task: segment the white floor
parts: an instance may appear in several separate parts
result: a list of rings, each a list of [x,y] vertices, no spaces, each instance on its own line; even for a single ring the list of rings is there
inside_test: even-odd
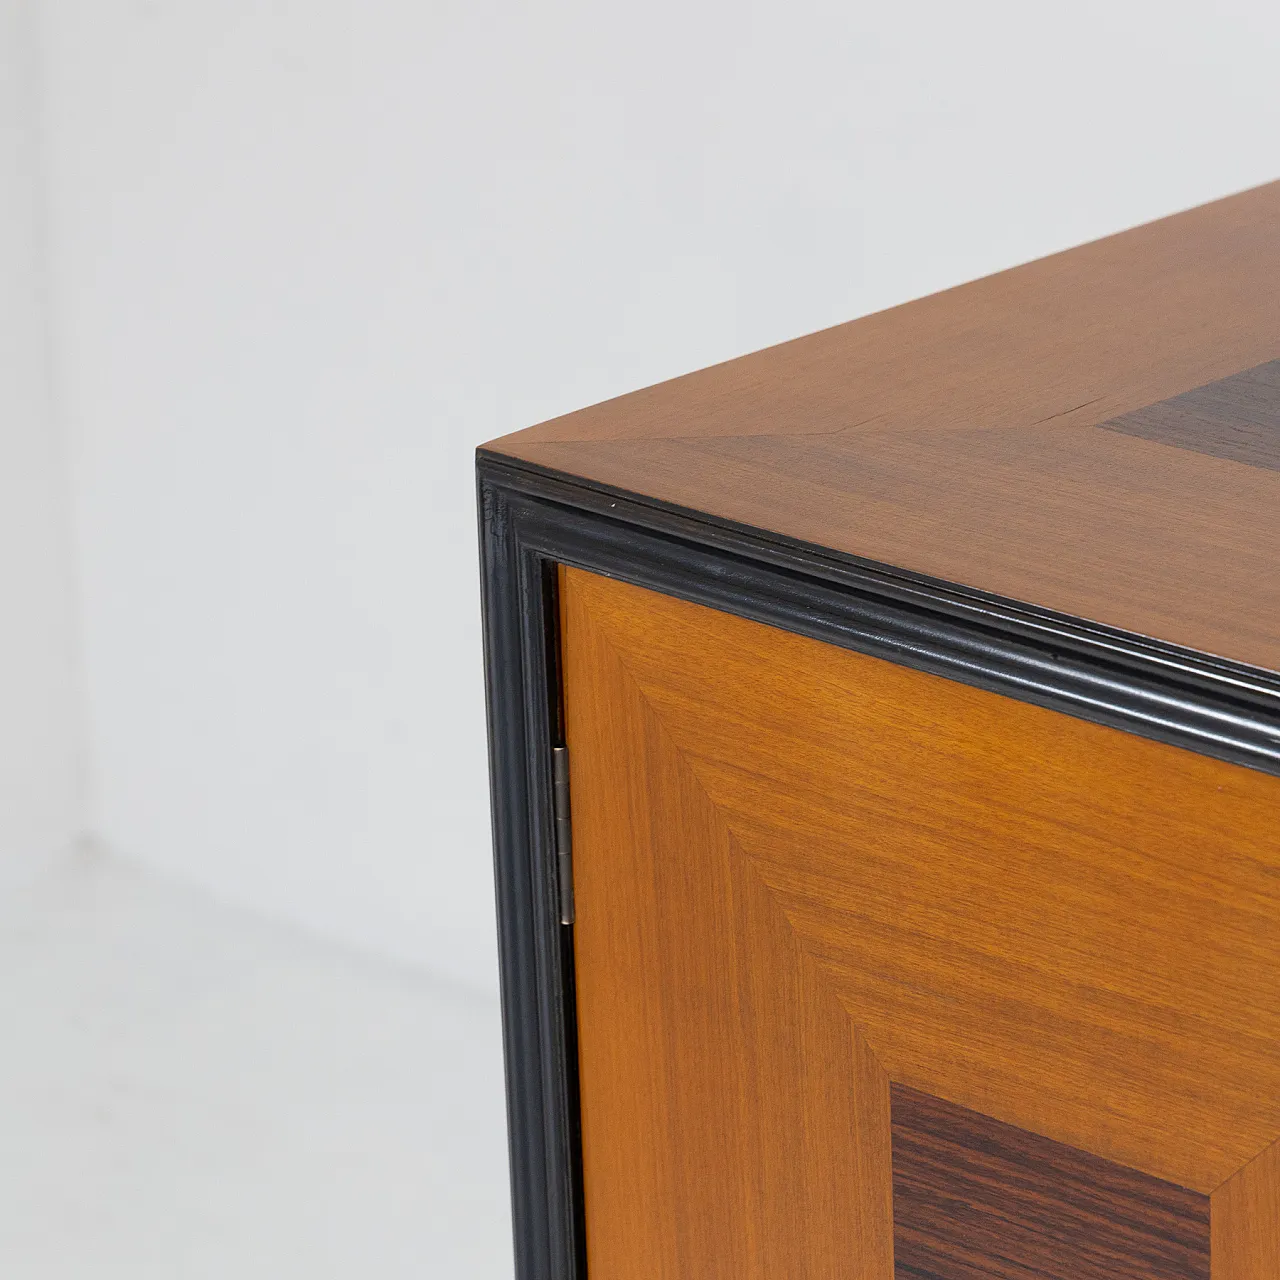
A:
[[[83,855],[0,899],[0,1276],[21,1280],[330,1278],[507,1278],[512,1266],[497,1001],[433,984],[430,979],[262,922],[120,863]]]

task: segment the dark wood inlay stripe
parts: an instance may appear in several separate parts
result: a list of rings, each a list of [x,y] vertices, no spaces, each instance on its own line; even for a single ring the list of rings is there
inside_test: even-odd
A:
[[[1210,1280],[1209,1198],[900,1085],[891,1086],[895,1277],[919,1280]]]
[[[1102,428],[1274,471],[1280,471],[1280,358],[1102,423]]]

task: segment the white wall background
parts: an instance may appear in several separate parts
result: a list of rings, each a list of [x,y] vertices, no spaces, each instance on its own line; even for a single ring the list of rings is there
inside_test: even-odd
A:
[[[25,0],[0,0],[0,889],[13,885],[78,837],[84,820],[81,778],[82,727],[65,462],[53,421],[39,137],[35,11]]]
[[[870,3],[497,3],[492,0],[43,0],[43,92],[59,400],[69,434],[86,651],[92,827],[109,846],[250,905],[487,987],[495,981],[470,451],[483,439],[610,395],[1280,176],[1280,7],[1270,2]]]

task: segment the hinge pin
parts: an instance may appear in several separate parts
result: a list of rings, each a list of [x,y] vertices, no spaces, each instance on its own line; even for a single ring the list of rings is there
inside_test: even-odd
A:
[[[575,917],[573,881],[571,814],[570,810],[569,755],[567,747],[555,747],[552,751],[553,773],[553,789],[560,913],[561,924],[573,925]]]

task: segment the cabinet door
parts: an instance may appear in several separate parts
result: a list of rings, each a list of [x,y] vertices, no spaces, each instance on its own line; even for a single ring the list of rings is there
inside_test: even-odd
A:
[[[969,1277],[1044,1280],[1280,1280],[1280,779],[582,572],[561,572],[565,707],[573,786],[579,1060],[589,1280]]]

